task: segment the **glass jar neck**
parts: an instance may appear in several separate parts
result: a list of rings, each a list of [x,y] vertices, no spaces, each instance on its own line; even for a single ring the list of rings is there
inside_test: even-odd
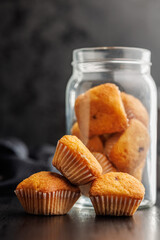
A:
[[[137,48],[115,47],[104,47],[102,48],[87,48],[74,50],[73,55],[73,61],[72,63],[73,67],[73,71],[86,72],[105,72],[121,70],[127,70],[139,72],[144,73],[150,73],[150,65],[151,67],[150,59],[150,55],[151,55],[149,50]]]
[[[144,64],[122,63],[114,63],[116,62],[108,63],[109,62],[103,63],[97,63],[93,62],[95,63],[81,63],[73,65],[73,72],[77,71],[80,72],[84,73],[95,72],[108,72],[122,70],[127,70],[137,72],[139,72],[143,74],[148,73],[150,73],[150,65]]]

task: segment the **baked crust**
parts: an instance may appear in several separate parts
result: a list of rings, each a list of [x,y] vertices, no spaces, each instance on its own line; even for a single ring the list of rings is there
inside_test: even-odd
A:
[[[78,123],[81,133],[85,136],[89,138],[95,135],[100,135],[108,133],[119,132],[125,130],[128,124],[127,118],[121,98],[119,89],[115,84],[107,83],[92,88],[83,94],[82,94],[76,99],[75,106],[75,111]]]
[[[36,173],[25,179],[20,183],[18,185],[16,189],[16,190],[25,189],[31,189],[33,190],[47,193],[48,192],[52,192],[62,190],[68,190],[72,192],[80,192],[79,188],[70,183],[65,177],[59,174],[47,171],[43,171]]]
[[[132,176],[126,173],[118,172],[111,172],[103,175],[93,181],[90,189],[89,194],[91,196],[111,196],[109,195],[120,197],[130,197],[138,199],[143,199],[145,191],[145,189],[142,183],[138,180]]]

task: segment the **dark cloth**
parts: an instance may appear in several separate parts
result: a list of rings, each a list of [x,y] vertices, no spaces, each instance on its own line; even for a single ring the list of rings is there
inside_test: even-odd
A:
[[[34,148],[29,152],[28,148],[27,147],[22,141],[12,138],[7,138],[9,139],[0,139],[0,195],[9,194],[14,194],[14,191],[18,183],[32,174],[41,171],[49,171],[58,172],[52,165],[52,159],[55,151],[55,147],[51,145],[46,145]]]

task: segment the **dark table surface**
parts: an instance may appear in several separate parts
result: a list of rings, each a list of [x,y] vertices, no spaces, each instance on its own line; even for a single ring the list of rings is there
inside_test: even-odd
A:
[[[4,196],[0,198],[0,240],[43,240],[41,239],[50,240],[55,240],[60,239],[65,240],[99,240],[108,239],[129,240],[134,239],[149,240],[160,239],[160,192],[158,195],[157,204],[151,208],[143,210],[138,210],[133,217],[96,217],[93,209],[82,208],[78,208],[74,207],[67,215],[63,216],[37,216],[26,214],[23,210],[18,201],[16,197],[10,197]]]

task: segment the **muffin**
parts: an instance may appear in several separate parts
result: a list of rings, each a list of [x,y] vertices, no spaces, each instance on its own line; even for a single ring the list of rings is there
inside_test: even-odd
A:
[[[121,92],[121,96],[123,103],[127,116],[128,119],[130,120],[134,118],[138,119],[140,121],[147,127],[148,127],[149,118],[148,113],[146,109],[139,99],[138,99],[131,95],[127,94],[123,92]]]
[[[99,152],[103,152],[103,145],[102,141],[99,136],[95,136],[89,139],[86,137],[82,136],[82,134],[80,132],[79,127],[77,122],[75,122],[71,130],[71,134],[79,138],[88,149],[92,152],[92,151]]]
[[[113,165],[104,154],[97,152],[92,152],[93,156],[97,159],[100,164],[102,168],[102,172],[103,170],[102,174],[108,173],[109,172],[113,172],[117,171],[115,167]]]
[[[64,136],[58,141],[56,150],[52,163],[70,182],[77,185],[81,185],[86,184],[93,180],[97,177],[101,175],[102,171],[102,169],[100,165],[96,159],[81,141],[75,136],[69,135],[65,135],[67,136]]]
[[[46,171],[42,171],[32,175],[28,178],[19,183],[15,191],[15,195],[16,194],[21,204],[26,212],[31,214],[50,215],[61,215],[65,214],[69,211],[80,196],[80,192],[79,188],[73,185],[64,177],[56,173]]]
[[[132,174],[133,172],[141,163],[146,157],[149,145],[149,135],[146,127],[140,121],[135,119],[131,119],[129,127],[122,133],[113,135],[106,143],[105,146],[104,151],[107,155],[109,159],[114,165],[117,169],[118,171],[125,172]]]
[[[94,208],[97,215],[105,215],[126,216],[132,216],[135,212],[139,206],[144,196],[145,191],[144,187],[142,183],[132,176],[126,173],[116,172],[111,172],[101,176],[93,181],[90,189],[89,194],[91,200]]]
[[[122,131],[126,129],[128,123],[127,118],[121,98],[119,90],[117,86],[113,84],[108,83],[104,84],[92,88],[83,94],[82,94],[76,99],[75,106],[75,111],[79,127],[81,132],[83,136],[85,136],[89,138],[96,135],[102,135],[108,133],[118,132]]]

